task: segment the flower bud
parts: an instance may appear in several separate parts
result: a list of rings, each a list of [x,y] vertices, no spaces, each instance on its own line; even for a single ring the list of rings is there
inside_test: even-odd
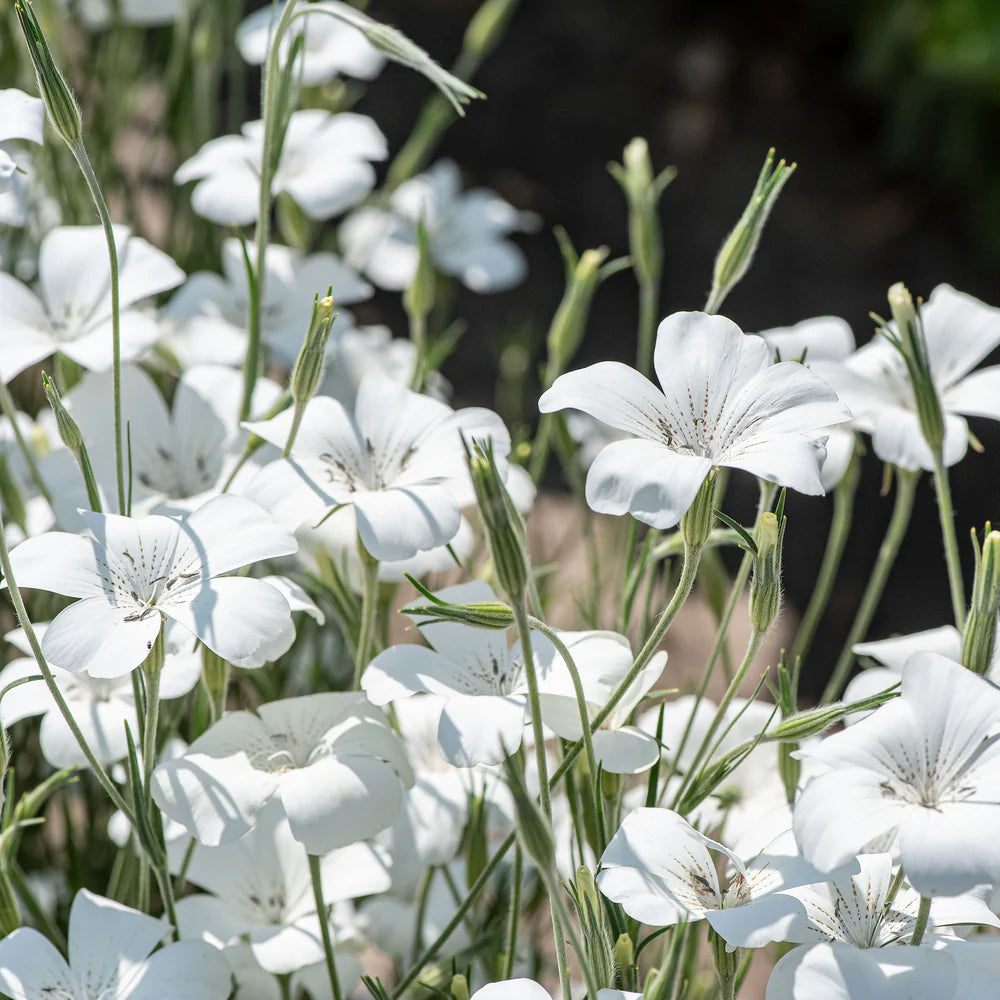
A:
[[[213,723],[219,720],[225,712],[226,698],[230,675],[230,664],[207,646],[202,645],[202,681],[209,704],[211,719]]]
[[[0,870],[0,939],[22,926],[22,922],[20,910],[9,875],[4,871]]]
[[[932,375],[929,356],[920,316],[909,291],[903,283],[897,282],[888,290],[888,300],[896,328],[895,335],[889,334],[889,340],[902,356],[909,376],[919,423],[923,435],[932,453],[937,457],[941,456],[944,439],[944,422],[939,395]]]
[[[615,952],[611,936],[611,930],[605,909],[598,893],[593,874],[582,865],[577,870],[575,879],[571,887],[571,895],[577,912],[585,954],[580,958],[590,966],[594,981],[604,988],[613,986],[615,978]]]
[[[779,522],[777,514],[770,511],[762,514],[755,533],[756,551],[753,564],[753,574],[750,587],[749,608],[751,624],[756,631],[762,634],[768,631],[777,619],[782,604],[781,561],[785,518]]]
[[[717,312],[728,295],[744,276],[752,261],[767,220],[785,184],[795,169],[797,164],[787,165],[783,159],[774,165],[774,148],[768,153],[749,202],[740,219],[721,247],[715,261],[712,288],[705,311],[711,313]]]
[[[454,622],[480,628],[498,630],[510,628],[514,625],[514,616],[510,607],[500,602],[475,602],[461,605],[445,604],[415,605],[401,609],[401,613],[422,619],[421,624],[441,622]]]
[[[500,588],[512,603],[521,600],[528,582],[529,564],[526,548],[524,525],[502,481],[493,455],[491,442],[474,441],[471,450],[467,449],[469,469],[490,548],[495,576]]]
[[[976,548],[976,568],[971,602],[963,633],[961,661],[965,667],[983,676],[988,672],[993,657],[998,618],[1000,611],[1000,532],[991,530],[987,524],[987,533],[981,549]]]
[[[515,12],[518,0],[484,0],[470,19],[463,38],[463,48],[466,52],[473,53],[480,60],[493,50],[502,38],[509,22]]]
[[[451,979],[449,990],[452,1000],[469,1000],[470,996],[470,992],[467,979],[464,975],[456,974]]]
[[[29,0],[16,0],[15,10],[35,73],[39,91],[50,120],[72,151],[82,146],[82,118],[77,102],[63,76],[57,67]]]
[[[57,429],[61,439],[67,448],[76,453],[84,443],[81,431],[77,423],[65,406],[55,384],[43,370],[42,375],[43,389],[56,420]]]
[[[483,796],[479,794],[472,797],[470,801],[468,819],[465,832],[466,877],[467,887],[471,889],[484,869],[489,858],[488,806]]]
[[[687,548],[693,550],[702,548],[707,542],[714,524],[715,514],[714,506],[715,494],[715,470],[711,470],[702,484],[691,506],[681,519],[680,530]]]
[[[543,880],[555,871],[555,854],[553,837],[550,826],[534,798],[527,791],[522,778],[512,760],[509,756],[505,761],[509,787],[515,807],[515,821],[517,838],[525,855],[536,865]]]
[[[626,933],[622,933],[618,938],[615,944],[614,951],[614,966],[620,977],[623,973],[634,965],[635,961],[635,953],[634,944],[631,937]]]
[[[561,374],[576,352],[582,340],[594,293],[601,280],[601,269],[609,254],[608,247],[586,250],[578,258],[565,241],[563,249],[566,272],[566,289],[551,322],[547,338],[548,358],[545,380],[549,385]]]
[[[417,249],[418,253],[417,266],[412,281],[404,292],[403,299],[404,308],[412,323],[423,324],[434,305],[436,278],[435,270],[431,256],[428,233],[425,220],[422,216],[417,223]]]
[[[293,370],[290,382],[291,394],[296,407],[303,407],[315,394],[321,382],[325,365],[327,340],[332,326],[337,316],[335,309],[331,286],[324,298],[315,297],[309,326]]]

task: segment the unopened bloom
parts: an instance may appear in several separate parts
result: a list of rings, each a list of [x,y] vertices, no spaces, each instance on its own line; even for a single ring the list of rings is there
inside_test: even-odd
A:
[[[89,535],[51,532],[28,539],[12,551],[10,559],[18,586],[45,590],[80,599],[55,617],[41,641],[45,656],[69,671],[86,671],[94,677],[121,677],[143,662],[166,617],[177,622],[225,660],[247,659],[289,627],[289,603],[275,587],[256,579],[223,575],[256,561],[292,554],[298,549],[293,536],[277,526],[261,508],[244,498],[225,494],[208,501],[183,520],[156,515],[135,518],[81,511]]]
[[[320,109],[295,110],[289,120],[279,162],[273,179],[272,196],[286,192],[312,220],[326,220],[353,206],[370,192],[376,180],[371,161],[383,160],[388,153],[385,138],[370,117],[348,112],[333,114]],[[191,196],[194,212],[222,225],[247,225],[258,219],[260,184],[264,139],[264,122],[259,120],[244,124],[240,135],[230,135],[212,139],[176,170],[175,183],[198,182]]]
[[[819,428],[846,420],[850,415],[827,384],[797,362],[771,363],[770,351],[761,339],[747,337],[728,318],[700,313],[676,313],[660,323],[653,360],[663,391],[633,369],[616,362],[604,362],[560,376],[538,401],[541,412],[578,409],[630,435],[603,448],[589,469],[586,488],[588,504],[599,513],[629,514],[657,528],[676,525],[691,505],[710,470],[717,465],[737,468],[806,494],[822,494],[821,468],[826,449],[813,433]]]

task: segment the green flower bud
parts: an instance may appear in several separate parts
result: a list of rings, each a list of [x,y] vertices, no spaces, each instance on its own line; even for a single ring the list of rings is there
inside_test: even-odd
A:
[[[711,313],[717,312],[728,295],[743,277],[751,264],[767,220],[785,184],[795,169],[797,164],[787,165],[783,159],[774,165],[775,152],[773,147],[768,153],[750,200],[739,221],[723,243],[716,258],[713,277],[713,286],[705,311]]]
[[[15,10],[35,73],[39,91],[50,120],[72,151],[82,147],[82,118],[77,102],[63,76],[57,67],[29,0],[16,0]]]
[[[991,530],[987,523],[986,534],[981,550],[976,546],[976,568],[971,602],[963,633],[961,661],[967,668],[981,675],[986,675],[992,661],[1000,604],[1000,532]]]
[[[749,603],[750,620],[754,629],[761,634],[769,630],[776,620],[782,604],[781,563],[785,518],[781,519],[780,524],[776,513],[766,511],[760,519],[755,534],[757,550],[754,558]]]
[[[601,987],[612,987],[615,980],[615,953],[606,912],[598,892],[593,874],[586,867],[580,866],[571,888],[571,894],[578,916],[585,953],[581,958],[589,964],[594,979]]]
[[[318,293],[314,298],[314,302],[309,327],[292,372],[290,383],[292,398],[297,407],[305,405],[315,394],[323,377],[326,355],[326,346],[331,328],[337,316],[333,299],[331,285],[324,298],[320,299]]]
[[[501,589],[513,604],[521,599],[527,586],[529,569],[524,525],[502,481],[493,455],[491,442],[473,442],[471,450],[467,449],[469,468],[491,553],[495,577]]]
[[[488,807],[482,795],[477,795],[470,799],[469,817],[466,825],[465,838],[466,872],[467,887],[472,888],[489,860]]]
[[[944,422],[939,395],[932,376],[929,356],[920,316],[909,291],[900,281],[889,288],[888,300],[896,327],[895,335],[885,330],[881,331],[902,356],[907,368],[921,431],[933,454],[940,457],[944,439]]]
[[[22,922],[20,910],[14,890],[8,874],[0,870],[0,939],[22,926]]]
[[[460,974],[455,974],[451,980],[449,990],[453,1000],[469,1000],[470,996],[470,992],[468,982],[465,976]]]
[[[500,602],[476,602],[462,605],[441,604],[415,605],[401,609],[401,613],[424,619],[423,624],[434,622],[455,622],[480,628],[498,630],[510,628],[514,625],[514,616],[510,607]]]
[[[42,375],[43,389],[55,417],[59,435],[66,447],[75,453],[83,446],[83,437],[78,424],[66,408],[55,384],[43,370]]]
[[[417,241],[418,259],[417,266],[412,282],[404,292],[403,299],[404,308],[411,322],[423,323],[434,305],[436,281],[436,274],[430,252],[429,239],[425,220],[421,217],[417,224]]]
[[[608,247],[586,250],[577,259],[570,246],[564,243],[563,248],[566,267],[566,289],[554,315],[548,333],[548,361],[545,381],[549,385],[561,374],[578,349],[584,333],[594,294],[601,280],[601,269],[609,254]]]
[[[721,988],[721,997],[733,997],[733,986],[734,986],[740,963],[740,956],[739,949],[727,950],[727,945],[724,939],[717,934],[714,929],[710,928],[708,933],[709,943],[717,975]]]
[[[470,19],[463,38],[463,49],[470,53],[474,53],[479,60],[493,50],[502,38],[517,6],[518,0],[484,0]]]
[[[206,646],[202,644],[202,681],[209,704],[212,722],[218,721],[225,712],[226,698],[230,675],[230,666],[228,662]]]
[[[715,473],[714,469],[709,472],[691,506],[681,519],[680,529],[686,547],[692,550],[700,549],[707,543],[714,525]]]
[[[614,962],[615,968],[620,975],[633,966],[635,962],[635,954],[634,945],[631,937],[626,933],[622,933],[618,938],[615,944],[614,951]]]

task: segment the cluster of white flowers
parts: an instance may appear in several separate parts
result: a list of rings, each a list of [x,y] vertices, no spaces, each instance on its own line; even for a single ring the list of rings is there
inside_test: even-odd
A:
[[[1000,991],[1000,647],[1000,533],[981,541],[970,604],[956,563],[948,471],[966,455],[969,417],[1000,419],[1000,368],[976,368],[1000,342],[1000,311],[941,284],[920,309],[898,285],[876,339],[857,350],[849,325],[831,316],[751,335],[716,310],[750,261],[726,257],[756,243],[764,221],[723,245],[709,308],[663,318],[645,372],[611,361],[568,372],[595,288],[619,263],[565,246],[569,288],[551,329],[538,435],[529,448],[492,409],[453,406],[438,370],[451,344],[448,281],[475,292],[504,292],[526,278],[526,259],[512,238],[535,220],[488,189],[463,190],[461,171],[447,159],[378,187],[389,144],[373,120],[344,107],[341,75],[371,82],[390,58],[440,87],[436,116],[476,94],[399,33],[334,0],[269,5],[237,25],[186,0],[79,0],[69,12],[86,31],[230,29],[225,42],[265,74],[262,118],[206,142],[176,168],[174,198],[196,233],[213,222],[220,271],[183,272],[184,244],[160,248],[108,215],[49,50],[28,4],[16,7],[44,101],[17,90],[0,91],[0,215],[39,238],[0,272],[6,322],[0,330],[0,563],[18,622],[0,678],[0,993],[15,1000],[342,1000],[346,997],[548,1000],[737,996],[753,959],[768,971],[767,1000],[981,1000]],[[773,703],[762,697],[761,647],[779,615],[787,490],[809,495],[856,490],[860,433],[897,477],[897,511],[829,691],[818,706],[800,709],[798,682],[811,632],[773,669]],[[565,618],[528,542],[537,483],[552,441],[589,514],[629,515],[621,552],[592,553],[600,600]],[[881,641],[863,641],[908,519],[914,485],[924,470],[935,478],[947,556],[955,625]],[[662,646],[711,547],[736,544],[746,552],[697,694],[681,693]],[[80,192],[96,200],[101,226],[40,221],[49,177],[16,144],[60,143],[42,128],[43,105],[82,169]],[[648,290],[657,198],[665,185],[636,139],[617,174],[630,204],[636,274]],[[751,641],[719,700],[705,694],[747,580]],[[377,289],[402,295],[411,337],[357,324],[342,304],[369,310]],[[727,475],[757,479],[761,506],[750,527],[723,512]],[[834,531],[814,610],[821,615],[845,540]],[[679,568],[671,596],[659,598],[665,560]],[[300,239],[271,243],[272,215]],[[49,406],[31,405],[39,362]],[[880,663],[846,683],[855,656]],[[62,816],[56,833],[35,830],[42,816]],[[228,227],[256,225],[251,245]]]

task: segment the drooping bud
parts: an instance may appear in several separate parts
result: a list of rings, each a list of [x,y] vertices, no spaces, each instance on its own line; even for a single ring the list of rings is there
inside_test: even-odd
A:
[[[794,163],[788,165],[783,159],[774,164],[775,149],[771,148],[768,153],[749,202],[739,221],[723,243],[716,258],[713,276],[713,284],[705,311],[711,313],[717,312],[728,295],[743,277],[751,264],[767,220],[782,190],[796,167]]]
[[[978,546],[973,532],[976,567],[971,602],[963,633],[961,661],[965,667],[983,676],[988,672],[993,658],[1000,605],[1000,532],[991,529],[987,523],[982,548]]]
[[[579,957],[589,965],[593,980],[602,988],[612,988],[615,980],[615,950],[610,926],[602,900],[598,893],[593,874],[584,866],[577,868],[576,876],[571,886],[571,895],[578,915],[585,955]]]
[[[781,564],[785,518],[769,511],[761,516],[755,533],[756,551],[753,561],[753,573],[750,586],[749,606],[750,620],[753,627],[760,634],[767,632],[778,618],[782,601]]]
[[[509,606],[500,602],[475,602],[461,605],[447,604],[414,605],[401,609],[401,613],[422,619],[421,624],[441,622],[452,622],[487,629],[500,630],[512,627],[515,622],[513,612]]]
[[[713,468],[703,482],[691,506],[681,519],[680,530],[686,547],[691,550],[701,549],[707,542],[714,524],[715,514],[714,502],[716,473]]]
[[[526,549],[526,541],[524,524],[509,495],[498,470],[491,441],[473,441],[471,448],[466,446],[469,468],[492,557],[494,573],[500,588],[512,603],[521,601],[527,586],[530,566]]]
[[[15,9],[19,24],[25,39],[29,57],[35,71],[39,93],[44,103],[49,119],[72,151],[82,147],[82,119],[78,104],[62,74],[56,65],[50,49],[33,10],[30,0],[16,0]]]
[[[932,453],[937,457],[941,456],[944,439],[944,421],[939,395],[933,379],[929,355],[920,315],[914,304],[911,294],[903,283],[899,282],[889,288],[888,299],[896,329],[894,333],[885,329],[879,330],[898,351],[903,358],[911,384],[915,406],[921,431]]]

